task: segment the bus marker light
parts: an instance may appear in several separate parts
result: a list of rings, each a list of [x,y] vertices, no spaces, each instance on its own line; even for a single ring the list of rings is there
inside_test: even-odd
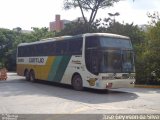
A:
[[[130,82],[130,84],[135,84],[135,82]]]

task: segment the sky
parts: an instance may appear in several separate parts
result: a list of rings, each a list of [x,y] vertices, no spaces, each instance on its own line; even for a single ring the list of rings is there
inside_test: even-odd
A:
[[[76,19],[77,17],[81,17],[81,13],[79,9],[64,10],[63,7],[63,0],[0,0],[0,28],[5,28],[12,29],[17,27],[21,27],[24,30],[31,30],[31,27],[40,27],[38,28],[45,27],[49,27],[49,22],[53,21],[55,20],[55,16],[56,14],[60,14],[61,15],[61,19],[72,20]],[[108,8],[101,10],[98,11],[96,18],[106,18],[108,17],[108,13],[112,13],[119,12],[120,16],[116,17],[116,20],[122,23],[122,22],[127,23],[132,23],[140,25],[145,24],[147,24],[149,20],[147,16],[147,12],[153,13],[155,11],[159,11],[160,13],[160,0],[135,0],[135,2],[132,1],[134,0],[121,0],[121,2],[115,3],[113,7]],[[86,13],[86,16],[89,17],[89,13]]]

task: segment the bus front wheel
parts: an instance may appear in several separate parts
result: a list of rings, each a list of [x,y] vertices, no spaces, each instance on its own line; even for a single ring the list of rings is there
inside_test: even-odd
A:
[[[75,75],[73,76],[72,85],[74,89],[79,91],[83,90],[83,86],[82,79],[80,75]]]

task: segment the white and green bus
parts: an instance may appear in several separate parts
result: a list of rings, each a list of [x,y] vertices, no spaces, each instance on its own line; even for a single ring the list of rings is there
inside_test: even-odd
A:
[[[128,37],[114,34],[102,33],[87,33],[83,34],[74,36],[66,36],[51,38],[30,43],[22,43],[18,45],[17,52],[17,73],[21,76],[25,76],[26,80],[32,81],[39,80],[43,80],[55,82],[72,85],[74,89],[78,90],[82,90],[84,87],[98,89],[107,89],[127,87],[134,87],[135,78],[134,55],[133,49],[131,41]]]

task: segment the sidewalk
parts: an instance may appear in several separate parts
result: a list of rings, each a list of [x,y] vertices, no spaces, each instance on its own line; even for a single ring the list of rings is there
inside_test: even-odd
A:
[[[135,85],[136,88],[160,88],[160,85]]]

